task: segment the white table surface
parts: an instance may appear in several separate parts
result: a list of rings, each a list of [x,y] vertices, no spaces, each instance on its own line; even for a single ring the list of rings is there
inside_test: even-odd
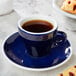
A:
[[[73,54],[71,58],[68,62],[61,66],[55,69],[43,72],[33,72],[20,69],[19,69],[12,65],[5,59],[4,60],[4,56],[2,54],[2,49],[0,49],[0,76],[57,76],[57,74],[61,72],[68,67],[72,65],[76,64],[76,32],[72,32],[71,30],[68,30],[64,27],[67,26],[70,24],[70,26],[75,26],[76,24],[76,20],[70,19],[61,15],[55,11],[53,10],[55,9],[51,9],[51,12],[49,16],[51,17],[52,16],[55,20],[56,18],[57,23],[58,21],[59,30],[61,30],[67,33],[67,36],[69,40],[71,43],[73,51]],[[17,21],[18,21],[20,17],[18,16],[16,12],[14,12],[10,14],[5,16],[0,16],[0,48],[2,48],[2,43],[5,38],[14,32],[18,31],[17,30]]]

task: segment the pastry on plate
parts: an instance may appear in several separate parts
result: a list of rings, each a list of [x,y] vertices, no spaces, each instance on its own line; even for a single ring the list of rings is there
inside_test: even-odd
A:
[[[76,76],[76,66],[73,66],[65,70],[57,76]]]
[[[64,0],[63,5],[62,4],[61,9],[69,13],[76,14],[76,0]]]

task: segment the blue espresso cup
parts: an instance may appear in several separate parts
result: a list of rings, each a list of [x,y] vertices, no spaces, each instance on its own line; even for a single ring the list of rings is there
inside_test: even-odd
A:
[[[27,17],[23,19],[19,20],[18,24],[18,28],[20,36],[24,38],[24,40],[25,46],[27,50],[27,54],[33,57],[41,57],[49,55],[51,51],[50,49],[54,47],[57,47],[56,43],[57,45],[57,43],[60,44],[63,42],[65,42],[66,38],[66,34],[62,34],[64,33],[58,31],[57,29],[58,27],[56,21],[52,19],[52,18],[47,16],[43,16],[37,15],[38,16],[33,16]],[[23,24],[27,22],[34,20],[32,21],[37,20],[41,20],[46,21],[50,23],[50,27],[52,23],[53,27],[53,28],[45,32],[39,32],[39,33],[27,31],[27,30],[22,28]]]

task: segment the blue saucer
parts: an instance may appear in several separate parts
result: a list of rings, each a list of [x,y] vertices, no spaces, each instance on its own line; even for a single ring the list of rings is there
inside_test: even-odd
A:
[[[29,54],[28,56],[26,48],[23,38],[17,33],[19,32],[17,32],[13,34],[6,39],[3,44],[3,51],[8,60],[9,60],[15,64],[16,64],[24,68],[35,68],[33,69],[47,68],[47,67],[51,69],[51,67],[55,68],[56,67],[59,65],[63,64],[64,63],[69,60],[72,54],[71,46],[68,40],[66,40],[66,42],[56,47],[51,48],[51,51],[49,55],[42,57],[38,58],[34,57],[31,57]],[[40,63],[38,64],[42,64],[42,62],[45,62],[43,63],[48,62],[46,63],[50,65],[44,67],[44,65],[40,67],[36,67],[37,65],[35,63],[36,61]],[[30,61],[31,59],[32,61],[33,62]]]

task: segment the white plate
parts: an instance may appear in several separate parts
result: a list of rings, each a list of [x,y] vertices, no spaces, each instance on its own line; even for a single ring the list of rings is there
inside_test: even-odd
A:
[[[61,11],[61,7],[62,5],[64,0],[53,0],[53,7],[61,14],[71,18],[76,19],[76,15],[75,14],[71,14],[66,12],[62,10]]]
[[[13,10],[13,3],[12,2],[14,1],[10,0],[0,0],[0,16],[6,15],[11,13]]]

